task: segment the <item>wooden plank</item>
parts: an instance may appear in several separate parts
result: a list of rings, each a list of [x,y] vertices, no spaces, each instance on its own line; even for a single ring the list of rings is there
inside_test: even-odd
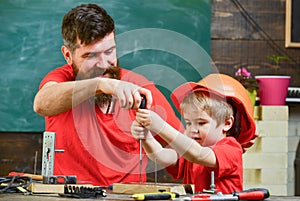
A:
[[[161,192],[161,191],[178,193],[180,195],[185,195],[188,193],[194,194],[194,185],[192,184],[162,183],[152,183],[146,182],[148,183],[114,183],[113,186],[113,193],[120,194],[129,194],[146,193],[150,193]]]

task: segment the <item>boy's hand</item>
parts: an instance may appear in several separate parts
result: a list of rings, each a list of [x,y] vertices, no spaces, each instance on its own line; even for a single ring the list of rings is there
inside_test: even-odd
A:
[[[138,140],[141,139],[146,139],[146,136],[148,132],[148,130],[135,120],[132,123],[131,128],[131,132],[133,137]]]
[[[151,128],[151,124],[152,122],[150,112],[152,111],[145,109],[138,109],[136,113],[136,121],[141,125],[145,127],[149,127],[150,126]]]
[[[136,120],[141,126],[145,127],[150,130],[158,134],[163,130],[166,125],[166,122],[156,113],[150,110],[144,109],[138,109],[136,113]]]

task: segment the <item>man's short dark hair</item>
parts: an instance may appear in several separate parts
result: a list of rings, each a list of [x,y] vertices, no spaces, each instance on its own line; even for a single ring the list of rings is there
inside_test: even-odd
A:
[[[62,36],[64,41],[64,45],[68,47],[73,52],[77,47],[77,38],[80,39],[81,43],[87,45],[94,41],[99,40],[103,38],[107,35],[113,32],[115,28],[113,19],[107,14],[106,10],[99,6],[95,4],[83,4],[74,8],[65,15],[62,22]]]

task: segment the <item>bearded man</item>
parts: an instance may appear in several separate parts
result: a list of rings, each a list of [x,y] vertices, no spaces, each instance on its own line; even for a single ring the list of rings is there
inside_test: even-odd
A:
[[[56,133],[55,149],[64,149],[64,153],[55,153],[54,168],[54,175],[76,175],[78,182],[96,185],[105,186],[120,182],[140,182],[139,151],[139,142],[131,136],[130,126],[135,117],[136,110],[141,102],[141,95],[145,95],[147,102],[146,108],[154,110],[175,128],[181,127],[180,121],[176,116],[168,102],[161,92],[156,88],[155,84],[139,74],[119,67],[116,51],[115,32],[114,21],[101,6],[93,4],[83,4],[72,9],[64,16],[62,24],[62,35],[64,43],[61,49],[67,64],[53,70],[46,75],[41,82],[34,100],[34,111],[45,118],[45,130]],[[146,181],[147,156],[143,157],[142,181]]]

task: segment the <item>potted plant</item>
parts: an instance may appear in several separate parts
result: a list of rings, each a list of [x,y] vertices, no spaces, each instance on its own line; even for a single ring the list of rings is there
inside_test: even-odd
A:
[[[258,82],[260,86],[259,95],[261,105],[285,105],[286,101],[286,98],[290,81],[290,76],[274,75],[261,75],[259,76],[255,76],[255,78]],[[275,69],[275,70],[279,68],[280,68],[279,64],[281,60],[289,60],[289,58],[283,55],[275,56],[277,55],[270,55],[272,56],[267,56],[268,59],[272,61],[275,65],[273,65]]]
[[[235,77],[246,89],[251,100],[253,106],[254,108],[256,100],[257,94],[258,89],[259,91],[259,85],[256,79],[251,76],[251,71],[250,73],[246,67],[240,67],[242,68],[238,68],[238,69],[235,73]]]
[[[289,58],[287,56],[283,55],[275,56],[277,55],[271,55],[267,56],[268,59],[275,63],[275,64],[274,68],[276,69],[280,68],[279,64],[280,60],[289,60]]]

